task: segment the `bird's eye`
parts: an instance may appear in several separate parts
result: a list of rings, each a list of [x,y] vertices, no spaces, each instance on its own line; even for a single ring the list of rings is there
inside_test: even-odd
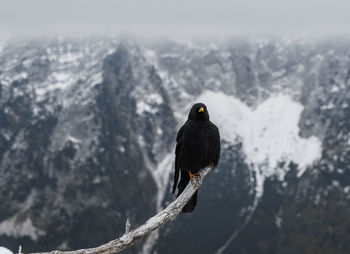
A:
[[[203,107],[200,107],[198,111],[199,112],[204,112],[205,111]]]

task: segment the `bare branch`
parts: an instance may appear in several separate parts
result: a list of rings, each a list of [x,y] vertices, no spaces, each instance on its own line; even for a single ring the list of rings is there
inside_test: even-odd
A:
[[[199,176],[197,177],[195,181],[189,183],[185,189],[179,197],[167,207],[140,226],[130,231],[128,219],[126,225],[126,232],[119,238],[111,241],[98,247],[86,249],[82,249],[73,251],[55,251],[36,253],[29,253],[32,254],[105,254],[116,253],[121,251],[135,244],[140,240],[145,237],[158,228],[180,213],[182,209],[187,203],[198,188],[202,183],[202,181],[207,174],[211,170],[211,166],[208,166],[199,172]]]
[[[125,233],[126,233],[130,232],[131,228],[131,224],[129,218],[127,218],[126,223]]]

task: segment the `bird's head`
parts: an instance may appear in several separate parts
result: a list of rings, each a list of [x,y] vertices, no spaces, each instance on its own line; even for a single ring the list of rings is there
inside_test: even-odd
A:
[[[205,121],[209,120],[209,116],[206,105],[202,103],[197,103],[193,105],[191,109],[188,117],[190,120]]]

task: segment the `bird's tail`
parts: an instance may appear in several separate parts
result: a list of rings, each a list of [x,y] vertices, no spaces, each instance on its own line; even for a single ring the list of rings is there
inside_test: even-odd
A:
[[[190,177],[187,171],[181,171],[181,177],[180,181],[178,185],[178,193],[177,197],[183,192],[190,180]],[[193,211],[196,205],[197,201],[197,191],[196,191],[186,205],[183,207],[182,212],[183,213],[189,213]]]

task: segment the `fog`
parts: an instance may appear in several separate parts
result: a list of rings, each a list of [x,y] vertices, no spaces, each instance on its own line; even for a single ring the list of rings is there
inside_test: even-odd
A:
[[[299,0],[246,0],[230,1],[218,0],[214,1],[204,0],[187,1],[183,0],[174,1],[164,0],[137,1],[131,0],[120,1],[104,0],[97,1],[77,0],[40,0],[22,1],[16,0],[8,1],[0,0],[0,33],[5,34],[23,35],[54,34],[106,34],[129,33],[144,35],[188,36],[223,36],[240,34],[247,35],[340,35],[349,34],[348,26],[350,22],[350,2],[345,0],[309,0],[305,1]]]

